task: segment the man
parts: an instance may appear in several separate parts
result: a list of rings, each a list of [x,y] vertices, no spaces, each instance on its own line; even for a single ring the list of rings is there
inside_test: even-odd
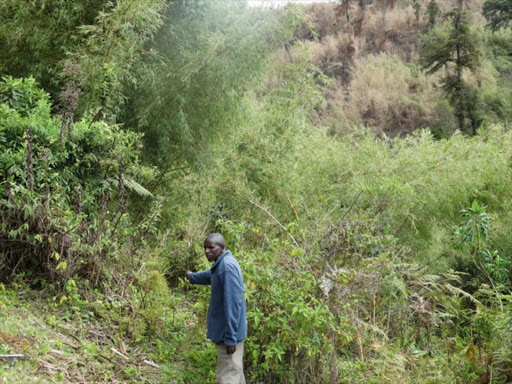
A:
[[[186,275],[191,284],[211,285],[211,296],[207,319],[208,338],[217,344],[217,359],[216,376],[218,384],[245,384],[245,378],[243,372],[243,356],[244,340],[247,334],[246,309],[242,273],[238,263],[229,250],[226,250],[225,238],[220,233],[212,233],[205,239],[204,246],[206,258],[213,263],[212,268],[196,273],[187,270]]]

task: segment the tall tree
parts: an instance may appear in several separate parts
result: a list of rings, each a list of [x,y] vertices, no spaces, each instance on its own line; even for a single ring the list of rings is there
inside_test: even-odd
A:
[[[444,89],[448,96],[458,122],[459,129],[464,132],[470,131],[465,121],[470,121],[472,134],[476,134],[476,130],[481,123],[478,112],[478,94],[463,79],[464,70],[475,70],[478,64],[479,56],[476,39],[471,32],[467,13],[456,8],[447,14],[447,18],[450,22],[452,28],[445,34],[434,31],[427,35],[421,54],[421,64],[431,75],[443,68],[448,68],[446,76],[442,79]]]
[[[508,27],[512,20],[512,0],[487,0],[483,6],[483,16],[487,19],[488,23],[488,27],[494,31],[499,29]]]
[[[426,11],[428,19],[428,28],[429,30],[435,27],[438,18],[441,12],[440,8],[436,0],[430,0],[426,8]]]
[[[343,14],[345,18],[347,23],[350,23],[350,19],[349,10],[351,6],[351,0],[338,0],[338,4],[336,8],[336,13],[337,17],[341,17]]]

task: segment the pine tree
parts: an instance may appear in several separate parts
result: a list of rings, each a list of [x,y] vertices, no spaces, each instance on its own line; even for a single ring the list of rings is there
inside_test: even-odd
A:
[[[437,19],[441,12],[440,8],[438,4],[435,0],[431,0],[428,4],[426,8],[426,11],[428,19],[428,28],[429,30],[435,27],[437,20]]]
[[[432,33],[427,36],[421,55],[421,64],[431,75],[443,68],[448,68],[446,76],[442,79],[443,87],[448,96],[458,122],[459,129],[466,133],[470,128],[466,125],[466,118],[470,122],[472,133],[476,135],[476,130],[482,121],[478,112],[479,98],[475,90],[463,80],[463,73],[464,69],[475,70],[478,64],[479,54],[477,47],[477,42],[470,30],[467,14],[459,9],[454,9],[446,15],[452,26],[447,35]]]
[[[512,19],[512,0],[487,0],[483,6],[483,14],[488,22],[487,26],[494,31],[499,29],[508,27]]]

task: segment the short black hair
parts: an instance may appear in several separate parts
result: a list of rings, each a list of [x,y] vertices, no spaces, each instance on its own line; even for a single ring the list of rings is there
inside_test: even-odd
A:
[[[212,233],[206,237],[205,241],[208,240],[218,245],[223,247],[225,250],[226,246],[226,242],[223,236],[219,233]]]

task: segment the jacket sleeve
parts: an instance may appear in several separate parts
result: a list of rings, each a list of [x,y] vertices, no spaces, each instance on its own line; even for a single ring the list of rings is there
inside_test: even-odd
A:
[[[189,282],[193,284],[204,285],[211,285],[211,271],[212,270],[208,269],[200,272],[192,273],[189,274]]]
[[[237,336],[244,297],[243,285],[236,271],[227,270],[222,275],[224,294],[225,326],[224,335],[223,339],[225,344],[232,346],[237,345]]]

